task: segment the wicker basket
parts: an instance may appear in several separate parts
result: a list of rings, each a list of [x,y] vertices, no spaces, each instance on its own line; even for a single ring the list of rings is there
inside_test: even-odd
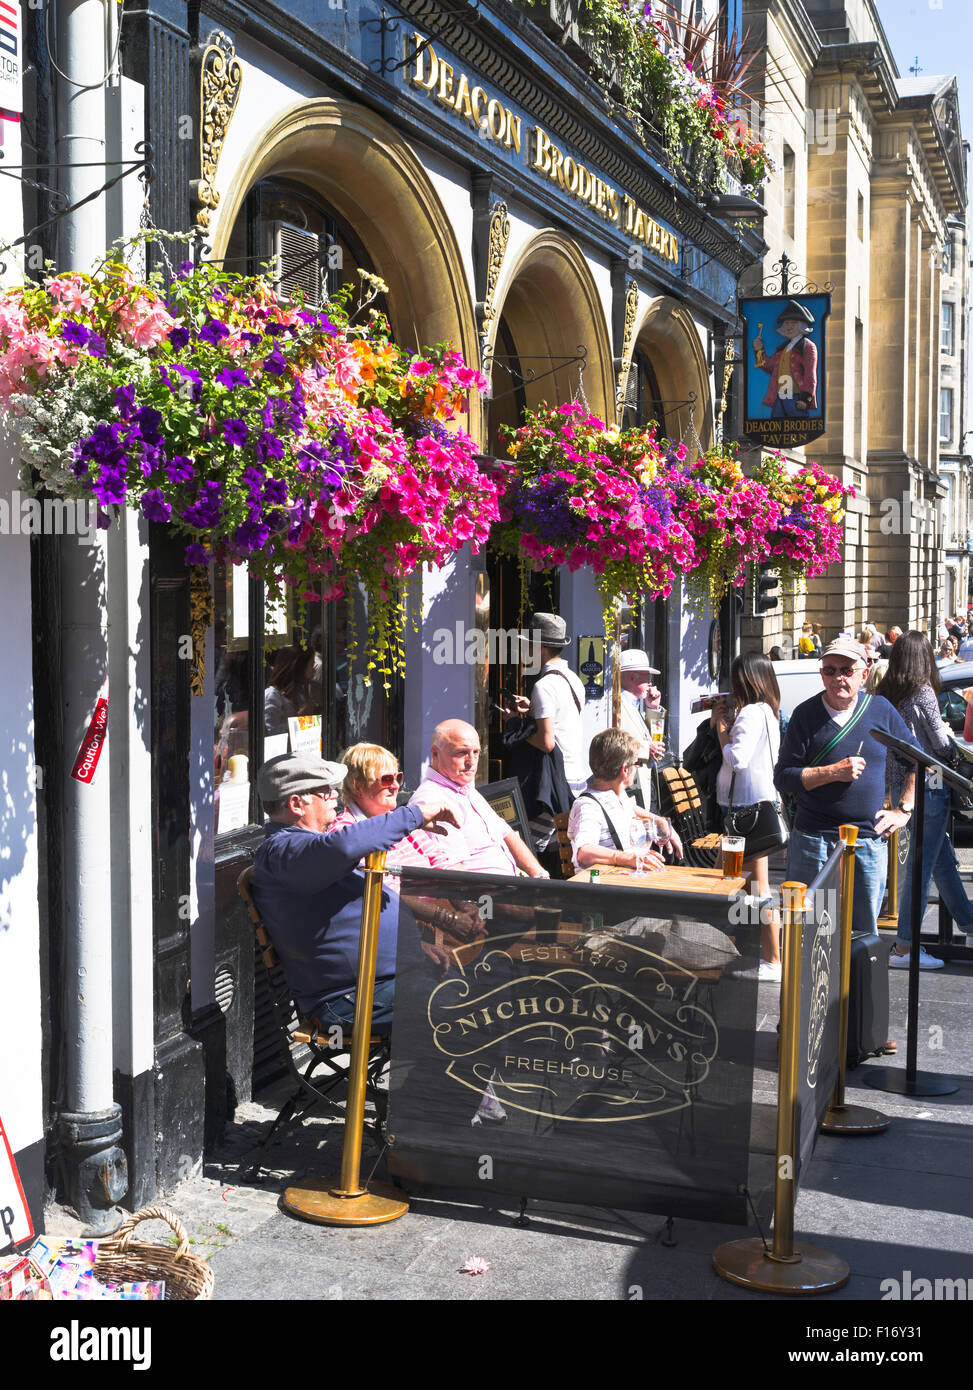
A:
[[[95,1276],[102,1282],[139,1282],[151,1280],[164,1280],[166,1285],[165,1301],[205,1301],[211,1299],[214,1285],[213,1271],[205,1260],[190,1253],[186,1230],[175,1214],[162,1206],[150,1206],[129,1218],[111,1238],[101,1241],[94,1269]],[[133,1241],[132,1236],[136,1225],[148,1220],[162,1220],[169,1224],[179,1241],[176,1248],[154,1243]]]

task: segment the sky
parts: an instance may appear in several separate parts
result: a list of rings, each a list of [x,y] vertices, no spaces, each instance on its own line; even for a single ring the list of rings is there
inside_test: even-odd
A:
[[[958,81],[963,137],[973,143],[973,46],[970,36],[973,25],[973,5],[970,0],[877,0],[876,6],[901,78],[909,77],[911,68],[918,58],[921,76],[955,75]]]

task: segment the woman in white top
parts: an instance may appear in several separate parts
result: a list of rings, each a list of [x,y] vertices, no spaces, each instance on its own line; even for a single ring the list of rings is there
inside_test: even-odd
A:
[[[717,781],[717,801],[724,815],[729,805],[731,778],[733,782],[733,806],[743,806],[766,800],[778,802],[773,776],[780,745],[779,707],[780,691],[772,663],[764,654],[748,653],[735,658],[731,670],[730,686],[736,713],[733,717],[725,699],[716,703],[710,719],[723,748],[723,760]],[[761,911],[763,958],[758,978],[780,981],[781,972],[778,914]],[[749,879],[751,893],[762,899],[769,897],[769,856],[761,855],[744,863],[743,870]]]
[[[571,841],[575,868],[579,870],[602,864],[633,869],[638,858],[647,871],[665,868],[662,857],[653,851],[653,842],[671,843],[678,856],[682,858],[682,845],[668,821],[642,809],[626,792],[635,777],[642,746],[635,737],[620,729],[611,728],[595,736],[589,748],[589,759],[592,775],[588,788],[574,803],[569,816],[568,833]]]

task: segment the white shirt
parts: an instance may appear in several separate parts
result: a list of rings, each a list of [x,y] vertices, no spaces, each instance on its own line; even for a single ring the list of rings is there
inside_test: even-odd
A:
[[[574,802],[569,816],[568,833],[572,846],[574,868],[579,869],[577,854],[580,846],[598,846],[611,850],[617,849],[606,822],[606,812],[614,827],[624,853],[647,842],[647,832],[651,833],[651,826],[636,817],[633,799],[624,793],[620,797],[612,790],[590,790],[590,796],[581,796]]]
[[[826,711],[832,720],[841,728],[850,721],[857,708],[858,702],[857,698],[847,709],[835,709],[822,697],[822,702]]]
[[[581,711],[585,702],[585,687],[577,675],[571,671],[563,658],[555,658],[546,662],[541,676],[534,685],[531,695],[530,713],[536,719],[553,718],[555,743],[563,755],[566,779],[576,796],[585,789],[590,772],[587,760]],[[572,690],[577,697],[578,705],[573,699]]]
[[[736,774],[733,786],[733,802],[735,806],[748,805],[764,800],[777,801],[778,794],[774,786],[773,775],[780,747],[780,729],[778,721],[769,705],[759,702],[743,706],[734,719],[728,741],[723,750],[723,763],[717,779],[717,803],[723,806],[729,805],[731,777]]]

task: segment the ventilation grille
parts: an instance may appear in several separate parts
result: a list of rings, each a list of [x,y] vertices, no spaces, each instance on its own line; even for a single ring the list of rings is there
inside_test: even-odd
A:
[[[235,996],[235,981],[233,975],[229,969],[224,967],[218,971],[215,980],[215,993],[216,1001],[222,1013],[226,1015],[232,1006]]]
[[[279,272],[277,287],[280,294],[286,296],[299,288],[310,305],[319,306],[321,301],[321,260],[320,239],[315,235],[299,229],[287,223],[277,222],[273,224],[274,252]]]

